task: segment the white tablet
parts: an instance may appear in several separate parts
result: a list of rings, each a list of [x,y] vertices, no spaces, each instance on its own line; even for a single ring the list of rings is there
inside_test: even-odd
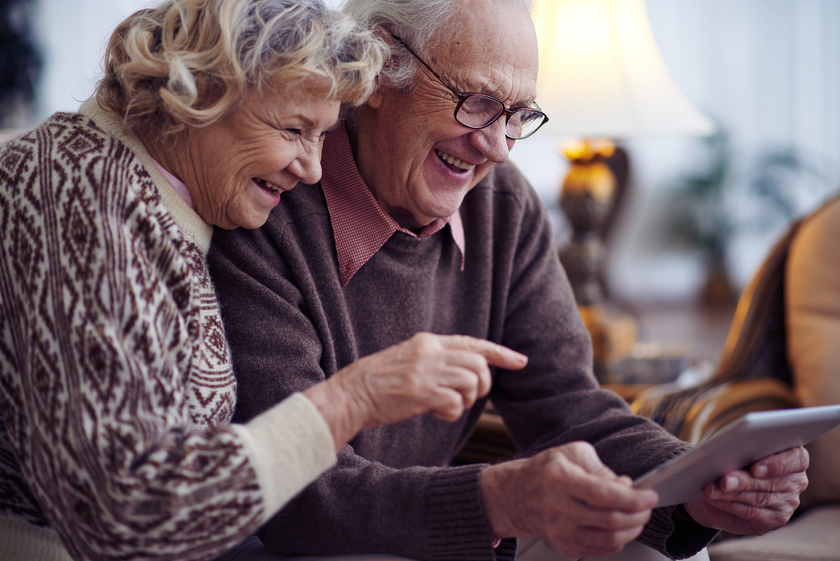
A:
[[[711,438],[685,454],[666,463],[637,479],[635,487],[655,489],[659,494],[658,507],[684,503],[702,498],[702,490],[704,486],[735,470],[741,469],[764,457],[795,447],[804,445],[825,432],[840,424],[840,405],[824,406],[753,412],[732,423]]]

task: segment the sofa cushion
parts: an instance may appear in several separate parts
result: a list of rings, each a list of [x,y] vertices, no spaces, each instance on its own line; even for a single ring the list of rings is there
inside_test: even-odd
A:
[[[840,403],[840,247],[840,199],[833,199],[801,224],[791,245],[786,274],[786,305],[788,356],[793,375],[796,397],[803,407]],[[840,429],[835,429],[810,444],[811,466],[808,472],[810,483],[802,498],[803,507],[824,503],[840,503]]]
[[[761,536],[739,537],[712,544],[708,549],[710,561],[840,561],[840,506],[827,506],[814,508],[780,528]]]

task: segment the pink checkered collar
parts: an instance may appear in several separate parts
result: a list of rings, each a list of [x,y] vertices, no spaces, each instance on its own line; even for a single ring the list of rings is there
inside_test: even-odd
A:
[[[355,165],[347,131],[343,126],[328,135],[323,148],[321,183],[334,232],[342,285],[346,285],[352,277],[386,242],[397,231],[416,237],[415,233],[403,228],[384,211],[365,184]],[[422,229],[418,237],[432,235],[449,223],[453,239],[462,254],[461,271],[464,267],[464,233],[460,213],[456,213],[447,218],[437,219]]]

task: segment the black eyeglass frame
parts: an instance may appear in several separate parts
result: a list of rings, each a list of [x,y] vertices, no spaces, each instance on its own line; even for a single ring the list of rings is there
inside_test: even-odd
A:
[[[459,100],[455,108],[454,115],[455,120],[461,125],[474,130],[479,130],[487,127],[493,124],[503,115],[505,116],[505,127],[513,115],[520,112],[526,112],[539,113],[543,118],[541,123],[533,130],[525,136],[517,138],[511,137],[505,131],[505,136],[512,140],[522,140],[530,137],[549,120],[548,116],[540,109],[538,104],[534,102],[536,109],[530,108],[507,109],[503,102],[492,96],[477,92],[460,92],[450,84],[417,54],[408,45],[404,40],[397,36],[391,34],[391,37],[402,46],[415,58],[445,87],[456,96]],[[486,124],[479,126],[475,126],[464,123],[458,117],[458,112],[468,98],[475,96],[487,99],[492,101],[498,103],[501,109],[497,115],[491,119]]]

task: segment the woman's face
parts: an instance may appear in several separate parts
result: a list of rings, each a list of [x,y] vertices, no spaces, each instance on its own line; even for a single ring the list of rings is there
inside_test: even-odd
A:
[[[320,158],[325,134],[337,121],[340,103],[315,93],[304,84],[299,87],[248,94],[239,109],[227,118],[210,126],[189,130],[186,145],[186,157],[180,157],[172,163],[177,170],[169,169],[187,185],[198,213],[206,222],[228,229],[240,227],[257,228],[264,224],[271,210],[278,204],[282,193],[295,187],[297,183],[314,184],[321,178]]]

